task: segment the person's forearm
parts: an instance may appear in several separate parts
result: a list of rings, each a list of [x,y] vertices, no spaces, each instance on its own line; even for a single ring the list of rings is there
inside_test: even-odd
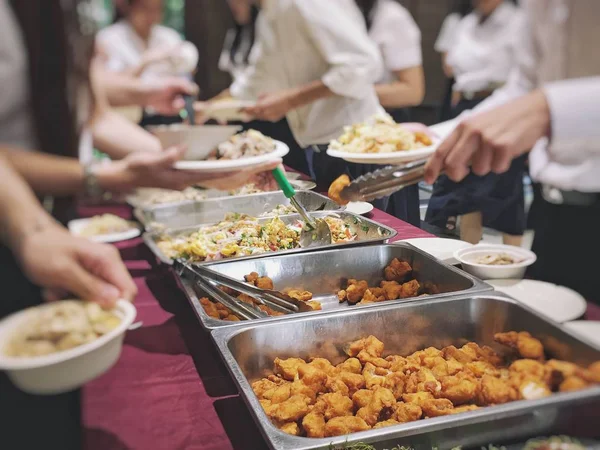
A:
[[[14,251],[18,248],[23,237],[30,233],[55,223],[53,219],[47,214],[28,185],[11,165],[4,155],[0,153],[0,177],[3,181],[0,185],[0,241]]]
[[[293,89],[291,97],[292,109],[296,109],[314,102],[318,100],[332,96],[334,93],[322,81],[318,80]]]
[[[375,88],[381,105],[386,108],[401,108],[419,105],[423,99],[424,93],[422,89],[416,89],[408,83],[398,81],[390,83],[376,85]]]
[[[143,129],[129,121],[117,113],[111,110],[102,112],[101,116],[95,119],[92,126],[92,130],[95,147],[108,155],[113,159],[121,159],[134,152],[139,151],[161,151],[161,146],[160,141],[154,136]]]
[[[116,107],[123,106],[140,105],[144,106],[146,104],[148,95],[146,83],[139,79],[127,74],[111,72],[106,70],[100,70],[98,76],[98,82],[102,87],[110,105]]]

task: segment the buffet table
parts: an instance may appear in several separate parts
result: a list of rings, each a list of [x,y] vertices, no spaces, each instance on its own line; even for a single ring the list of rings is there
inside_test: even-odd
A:
[[[246,449],[259,450],[267,447],[214,346],[208,333],[202,329],[184,294],[178,287],[169,269],[158,265],[155,258],[139,238],[117,244],[139,290],[136,305],[142,327],[127,334],[122,356],[114,368],[84,388],[82,409],[86,450],[151,449]],[[376,209],[370,218],[398,230],[397,240],[432,236],[427,233]],[[122,206],[81,208],[81,216],[88,216],[108,212],[128,218],[131,214],[130,208]],[[600,319],[600,308],[590,304],[587,319]]]

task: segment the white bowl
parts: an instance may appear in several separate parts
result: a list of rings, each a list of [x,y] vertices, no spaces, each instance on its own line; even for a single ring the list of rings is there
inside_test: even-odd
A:
[[[461,263],[463,270],[481,279],[522,279],[525,274],[526,268],[535,262],[537,258],[533,252],[522,248],[508,245],[495,245],[479,244],[474,246],[458,250],[454,252],[454,258]],[[479,258],[487,255],[505,253],[520,261],[518,263],[507,265],[491,265],[479,264],[475,262]]]
[[[183,160],[194,161],[206,159],[213,150],[221,143],[227,141],[230,137],[239,132],[242,128],[238,126],[204,125],[193,126],[187,125],[177,124],[175,125],[170,125],[151,127],[149,129],[160,141],[163,148],[167,148],[180,145],[185,145],[187,149]]]
[[[6,371],[8,376],[16,386],[26,392],[34,394],[56,394],[73,390],[101,375],[114,365],[120,356],[125,333],[136,317],[136,309],[131,303],[124,300],[119,300],[114,311],[121,317],[121,323],[117,328],[89,343],[68,350],[37,357],[14,358],[4,355],[4,347],[18,329],[36,314],[36,309],[45,307],[46,305],[31,308],[12,314],[0,321],[0,370]]]

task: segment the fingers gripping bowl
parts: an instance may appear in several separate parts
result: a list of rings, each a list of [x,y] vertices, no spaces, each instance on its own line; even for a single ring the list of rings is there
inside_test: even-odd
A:
[[[34,351],[15,349],[14,343],[24,336],[31,336],[40,331],[31,329],[37,326],[40,318],[65,302],[57,302],[26,309],[8,316],[0,322],[0,370],[4,370],[15,385],[26,392],[36,394],[55,394],[69,391],[77,388],[107,371],[119,358],[125,333],[136,317],[136,309],[132,304],[121,299],[110,313],[119,320],[118,325],[114,323],[103,329],[97,329],[93,336],[79,339],[78,333],[70,329],[66,338],[71,340],[71,345],[67,344],[61,347],[67,349],[61,350],[58,345],[39,351]],[[60,331],[61,326],[54,324],[44,330],[45,336],[54,338]],[[37,354],[41,356],[24,356]]]

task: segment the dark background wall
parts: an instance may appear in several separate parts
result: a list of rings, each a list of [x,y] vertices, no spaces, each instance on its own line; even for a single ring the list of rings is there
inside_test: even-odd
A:
[[[230,85],[230,77],[218,69],[217,65],[226,31],[231,25],[232,21],[226,0],[186,0],[185,33],[187,38],[198,46],[200,57],[200,63],[196,81],[201,89],[201,97],[205,99],[213,96]],[[441,68],[440,56],[432,49],[443,20],[450,10],[452,0],[399,0],[403,5],[411,11],[422,32],[423,60],[426,77],[427,93],[422,106],[413,109],[413,120],[429,124],[436,122],[437,109],[443,97],[446,84]]]

